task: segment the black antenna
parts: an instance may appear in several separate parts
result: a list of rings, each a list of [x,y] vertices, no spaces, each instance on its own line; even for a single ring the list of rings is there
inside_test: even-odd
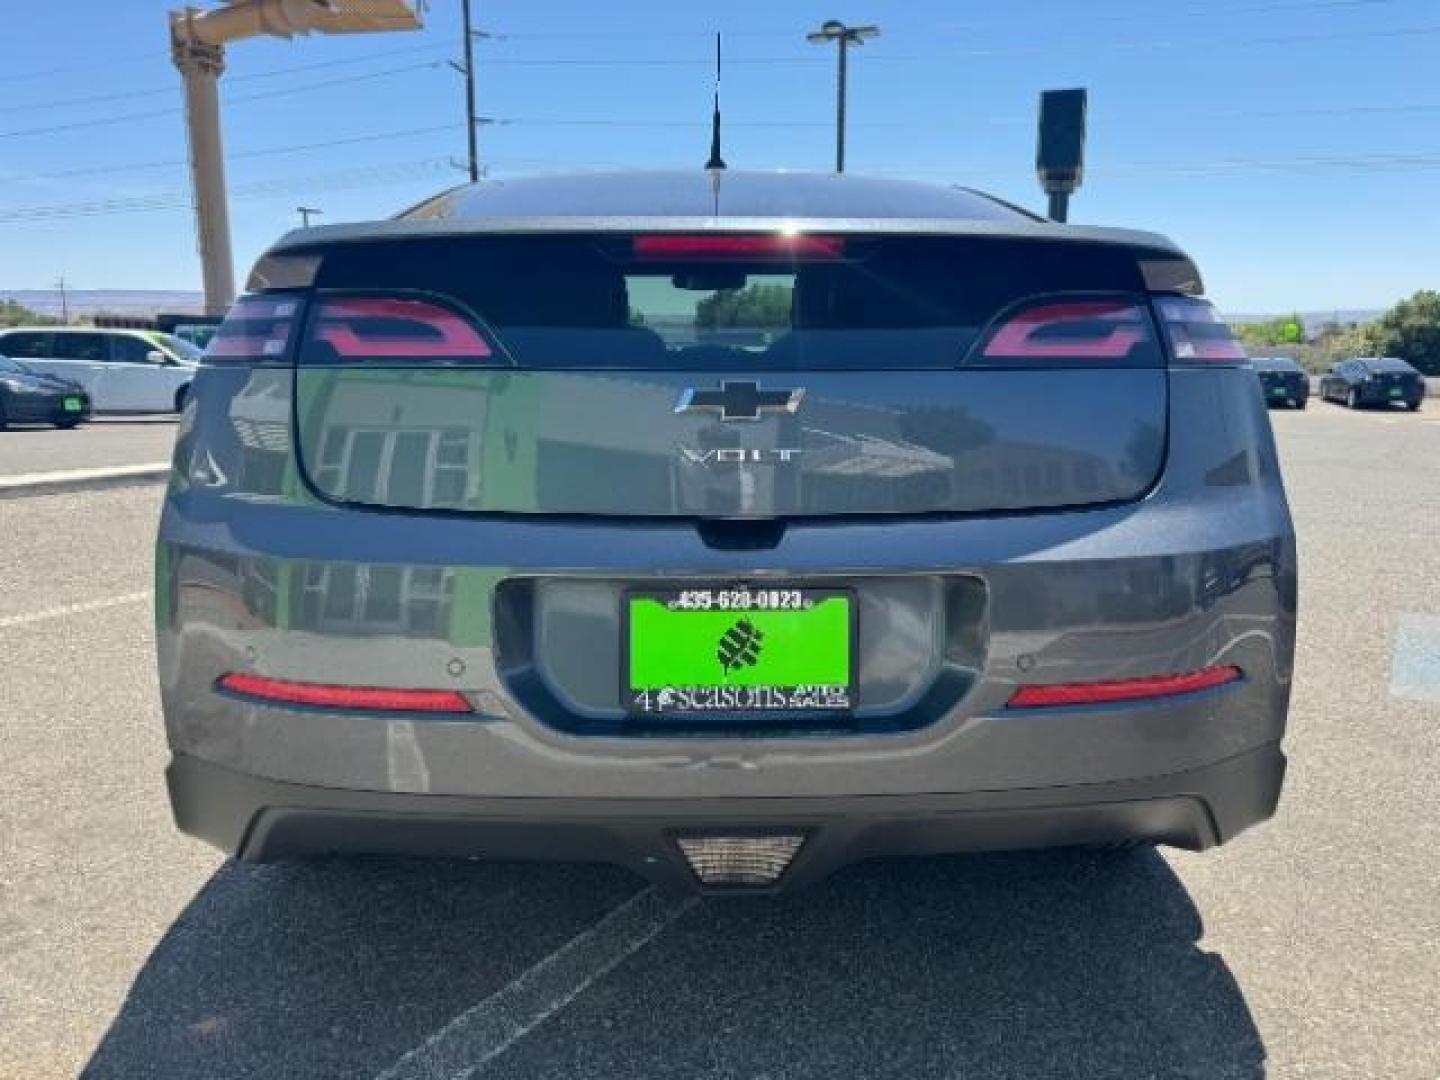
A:
[[[721,155],[720,83],[721,79],[721,35],[717,32],[715,38],[716,60],[715,75],[714,106],[712,118],[712,137],[709,159],[703,168],[710,171],[723,170],[727,167]]]

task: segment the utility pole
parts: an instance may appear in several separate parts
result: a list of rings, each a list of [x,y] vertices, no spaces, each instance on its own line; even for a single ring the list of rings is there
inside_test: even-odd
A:
[[[264,35],[289,38],[310,33],[353,33],[420,29],[423,20],[416,0],[228,0],[223,6],[203,9],[192,5],[169,12],[172,60],[182,75],[198,246],[202,267],[206,314],[222,316],[233,300],[235,291],[219,117],[218,80],[224,69],[224,47],[234,41]]]
[[[478,127],[483,121],[476,114],[474,43],[477,38],[489,38],[488,32],[473,30],[472,9],[472,0],[462,0],[463,61],[459,63],[451,61],[450,66],[465,78],[465,89],[468,160],[468,175],[471,183],[477,182],[481,172],[478,154]]]
[[[469,179],[471,183],[477,182],[479,174],[478,155],[478,140],[475,93],[475,76],[471,0],[463,0],[464,63],[465,67],[468,167]]]
[[[54,286],[59,289],[62,307],[62,325],[69,325],[70,320],[69,317],[67,284],[62,273]]]
[[[318,216],[323,214],[322,209],[304,206],[297,206],[296,211],[300,214],[302,221],[302,228],[310,228],[310,216]]]
[[[827,20],[819,29],[807,34],[807,41],[818,44],[836,43],[838,48],[836,142],[836,173],[843,173],[845,161],[846,107],[847,92],[848,48],[852,46],[860,47],[866,39],[878,36],[880,31],[878,26],[870,25],[851,27],[837,20]]]

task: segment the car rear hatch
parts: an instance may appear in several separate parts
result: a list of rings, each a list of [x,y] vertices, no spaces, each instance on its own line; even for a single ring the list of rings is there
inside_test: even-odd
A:
[[[627,518],[785,518],[1054,510],[1135,500],[1156,483],[1165,455],[1167,399],[1165,360],[1138,256],[1127,248],[1062,240],[920,235],[657,233],[478,235],[347,244],[323,252],[311,292],[251,299],[254,326],[305,310],[296,362],[296,444],[303,474],[317,494],[334,502],[426,512],[617,516]],[[246,319],[233,319],[227,334],[245,333]]]

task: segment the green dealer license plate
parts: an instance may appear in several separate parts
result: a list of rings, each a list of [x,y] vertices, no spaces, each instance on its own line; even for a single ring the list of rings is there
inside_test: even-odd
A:
[[[62,407],[65,412],[80,412],[82,409],[82,402],[79,397],[71,396],[67,396],[62,399]]]
[[[641,717],[698,717],[710,714],[804,714],[849,712],[855,701],[855,605],[853,593],[845,589],[729,586],[628,591],[623,600],[622,639],[622,699],[630,715]]]

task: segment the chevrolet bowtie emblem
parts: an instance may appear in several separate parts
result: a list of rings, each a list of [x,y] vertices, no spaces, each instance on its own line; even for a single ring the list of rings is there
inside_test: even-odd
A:
[[[674,408],[676,414],[699,412],[716,413],[721,421],[758,421],[765,412],[796,413],[805,393],[804,389],[763,389],[754,381],[723,381],[718,389],[704,389],[688,388],[682,392]]]

